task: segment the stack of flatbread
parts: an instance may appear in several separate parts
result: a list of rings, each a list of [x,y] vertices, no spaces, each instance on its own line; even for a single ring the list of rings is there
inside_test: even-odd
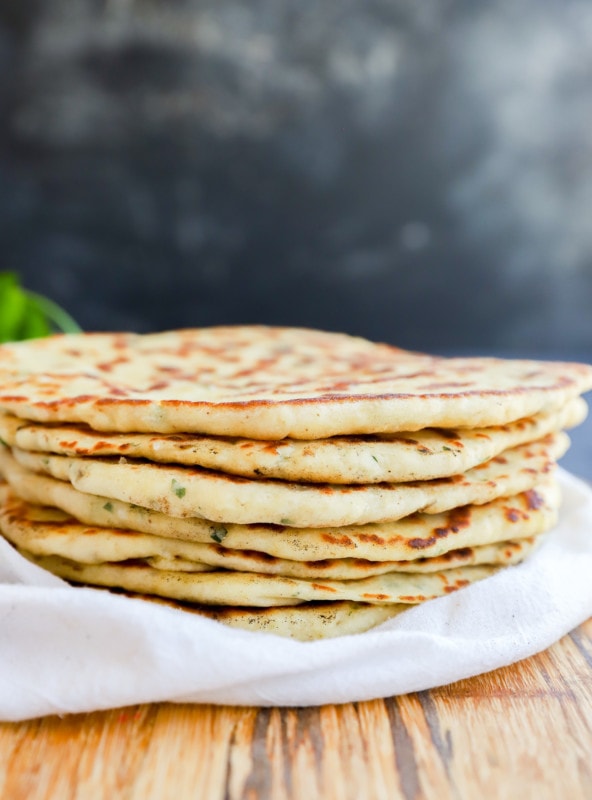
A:
[[[308,640],[363,631],[415,604],[459,589],[522,560],[555,523],[560,500],[553,467],[570,443],[564,431],[584,420],[587,406],[580,395],[592,387],[592,367],[579,364],[475,358],[438,358],[347,336],[303,329],[238,326],[150,334],[78,334],[5,345],[0,350],[0,473],[0,528],[5,538],[30,560],[73,583],[103,587],[173,604],[235,626]]]

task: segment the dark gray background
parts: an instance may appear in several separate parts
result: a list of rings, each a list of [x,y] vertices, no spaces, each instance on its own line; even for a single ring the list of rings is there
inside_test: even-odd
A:
[[[156,330],[171,327],[243,322],[305,325],[360,334],[411,348],[448,353],[483,352],[592,360],[592,4],[587,0],[359,0],[348,2],[309,0],[103,0],[0,0],[0,239],[3,267],[17,270],[30,288],[46,293],[68,308],[86,329]],[[592,477],[592,427],[580,429],[577,470]]]

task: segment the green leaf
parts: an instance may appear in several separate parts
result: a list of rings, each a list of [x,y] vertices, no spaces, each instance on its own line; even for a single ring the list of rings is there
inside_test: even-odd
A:
[[[27,299],[24,293],[16,283],[16,280],[13,275],[9,273],[4,278],[0,286],[0,341],[7,341],[12,339],[19,338],[19,332],[26,315]]]
[[[43,337],[57,331],[65,333],[81,332],[81,329],[72,317],[55,303],[47,298],[20,287],[17,275],[13,272],[5,271],[0,273],[0,342],[13,341]]]
[[[28,301],[24,317],[21,322],[18,339],[28,339],[44,337],[51,333],[51,328],[43,314],[39,308],[35,304]]]

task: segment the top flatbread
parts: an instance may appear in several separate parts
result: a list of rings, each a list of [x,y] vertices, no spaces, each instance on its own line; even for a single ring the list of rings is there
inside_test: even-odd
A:
[[[577,364],[478,358],[441,358],[418,354],[344,335],[300,329],[241,326],[176,331],[158,334],[74,334],[5,345],[0,348],[0,408],[27,419],[44,422],[83,422],[98,430],[164,433],[193,432],[264,439],[288,437],[310,439],[347,434],[411,431],[427,427],[478,427],[499,425],[564,405],[568,400],[592,388],[592,366]]]

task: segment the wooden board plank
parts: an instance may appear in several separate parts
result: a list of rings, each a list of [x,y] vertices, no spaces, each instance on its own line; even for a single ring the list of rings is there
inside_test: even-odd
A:
[[[509,800],[523,794],[543,800],[569,796],[570,800],[590,800],[592,768],[592,620],[543,653],[518,664],[434,690],[383,700],[307,709],[267,709],[158,704],[95,713],[0,724],[0,797],[10,800],[118,800],[183,800],[191,798],[242,800],[322,797],[327,800],[350,798],[468,800],[483,795]]]

